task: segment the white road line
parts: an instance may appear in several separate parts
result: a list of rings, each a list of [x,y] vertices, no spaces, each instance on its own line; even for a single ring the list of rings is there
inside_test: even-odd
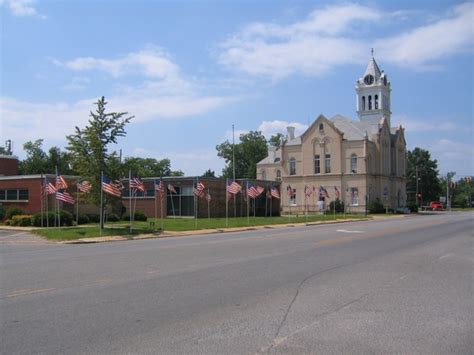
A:
[[[363,231],[351,230],[339,229],[335,231],[338,231],[336,232],[349,233],[366,233]]]

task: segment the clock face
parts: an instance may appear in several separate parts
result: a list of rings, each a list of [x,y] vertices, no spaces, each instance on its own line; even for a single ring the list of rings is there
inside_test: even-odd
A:
[[[370,75],[370,74],[366,76],[365,75],[364,82],[367,85],[372,85],[374,81],[374,79],[373,75]]]

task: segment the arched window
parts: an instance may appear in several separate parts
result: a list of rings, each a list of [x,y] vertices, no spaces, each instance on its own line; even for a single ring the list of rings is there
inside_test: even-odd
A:
[[[295,158],[291,158],[289,161],[289,171],[290,175],[296,175],[296,160]]]
[[[357,156],[356,154],[352,154],[350,160],[350,169],[351,173],[357,173]]]
[[[325,154],[325,173],[327,174],[331,173],[331,155],[329,154]]]
[[[362,96],[362,110],[365,110],[366,108],[365,96]]]
[[[323,123],[320,123],[319,128],[320,131],[323,131],[324,129],[324,127]]]
[[[320,155],[318,154],[314,156],[314,174],[320,174],[321,170],[320,169]]]
[[[377,110],[379,107],[378,99],[378,95],[375,95],[374,100],[374,108]]]
[[[368,97],[368,110],[372,110],[372,97],[370,94]]]
[[[278,168],[278,170],[276,170],[276,178],[279,179],[281,178],[281,172]]]

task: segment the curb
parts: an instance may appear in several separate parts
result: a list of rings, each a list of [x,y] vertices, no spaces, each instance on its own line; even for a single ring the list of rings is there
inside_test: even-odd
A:
[[[90,244],[121,241],[154,239],[167,238],[201,235],[208,234],[214,234],[238,232],[267,229],[274,229],[294,227],[314,226],[328,224],[337,224],[351,222],[367,221],[373,219],[369,217],[368,218],[339,220],[331,221],[325,221],[308,223],[304,222],[300,223],[282,224],[255,226],[220,229],[199,230],[176,232],[166,232],[162,234],[143,234],[128,238],[120,236],[114,236],[91,238],[87,238],[68,241],[61,241],[56,243],[61,244]]]

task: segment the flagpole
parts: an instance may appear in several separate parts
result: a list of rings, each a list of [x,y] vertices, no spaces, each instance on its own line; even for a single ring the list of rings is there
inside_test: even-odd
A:
[[[208,196],[206,196],[206,197],[208,204],[208,219],[210,219],[210,197],[209,199],[210,195],[210,191],[208,187]]]
[[[44,201],[44,194],[45,192],[43,174],[41,174],[40,186],[41,200],[41,227],[43,227],[43,219]]]
[[[99,225],[100,232],[100,236],[102,236],[103,222],[103,186],[102,188],[103,180],[103,171],[101,171],[101,176],[100,187],[101,191],[100,202],[100,227]]]
[[[247,181],[246,187],[247,191],[246,189],[247,205],[247,214],[248,224],[250,224],[250,220],[249,215],[250,217],[249,210],[249,201],[250,197],[248,193],[248,179]]]
[[[46,202],[46,227],[49,228],[49,205],[48,207],[49,194],[46,194],[45,198]],[[49,186],[49,182],[46,176],[46,180],[48,183]]]
[[[265,196],[265,217],[267,217],[268,213],[267,208],[268,192],[264,192]]]
[[[272,183],[270,183],[270,217],[272,217],[272,202],[273,198],[271,194],[272,187]]]
[[[233,181],[234,183],[236,178],[235,173],[235,147],[234,128],[234,123],[232,126],[232,150],[233,158],[232,162],[233,168]],[[236,196],[234,196],[233,205],[234,213],[234,217],[236,217]],[[226,193],[227,191],[227,185],[226,187]]]
[[[132,223],[132,213],[133,215],[132,208],[132,203],[131,184],[131,169],[129,169],[129,181],[128,179],[129,187],[129,224],[130,222],[129,229],[129,233],[132,234],[132,228],[133,230]]]
[[[170,191],[170,196],[172,207],[173,216],[175,219],[175,211],[173,197],[173,193],[174,192]]]
[[[156,232],[157,218],[157,195],[158,193],[156,183],[156,179],[153,179],[154,189],[154,220],[155,230]]]
[[[59,230],[61,228],[60,211],[59,200],[57,198],[57,189],[56,191],[56,199],[58,215],[58,226]],[[56,180],[58,177],[58,170],[56,165]],[[57,183],[57,180],[56,181]]]
[[[164,213],[164,204],[163,202],[166,196],[166,191],[164,185],[163,177],[161,177],[161,204],[160,202],[161,209],[160,207],[161,213],[161,229],[163,233],[164,231],[164,217],[163,219]]]
[[[76,205],[77,203],[76,212],[76,226],[78,226],[79,212],[79,190],[78,186],[79,182],[79,179],[77,179],[76,188]]]
[[[228,184],[228,178],[226,178],[225,192],[226,196],[226,227],[228,227],[228,190],[227,192]]]

